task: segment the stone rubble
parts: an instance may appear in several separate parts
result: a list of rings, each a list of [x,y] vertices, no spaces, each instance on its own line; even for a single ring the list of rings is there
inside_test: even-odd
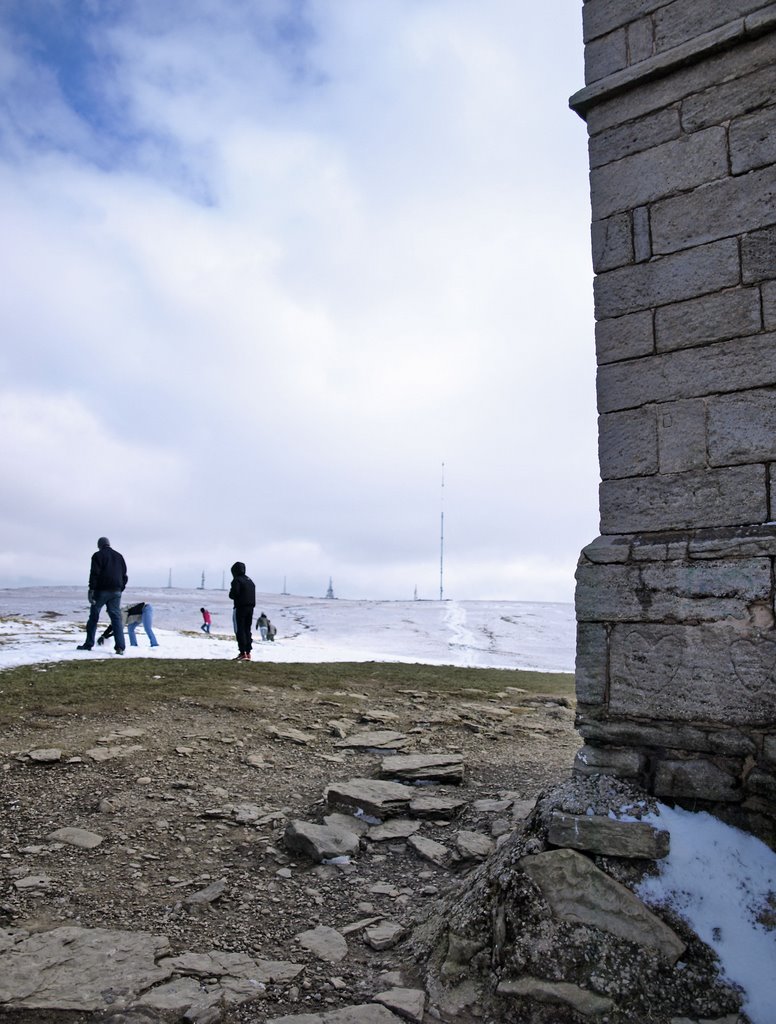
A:
[[[251,1004],[251,1020],[335,1024],[342,1022],[516,1020],[531,1007],[544,1007],[565,1024],[569,1013],[594,1021],[605,1014],[616,1024],[624,996],[602,965],[597,976],[582,977],[562,959],[568,936],[586,935],[581,948],[626,949],[641,950],[641,967],[624,966],[641,985],[643,964],[681,965],[692,952],[687,936],[643,907],[627,884],[629,872],[666,849],[663,835],[638,820],[614,820],[612,809],[636,819],[649,809],[648,802],[603,777],[564,783],[537,801],[524,798],[524,791],[476,784],[468,767],[455,798],[443,792],[444,779],[419,776],[451,766],[463,778],[464,754],[379,755],[379,748],[352,747],[332,762],[325,751],[336,743],[323,718],[303,720],[306,743],[293,742],[288,723],[263,732],[276,751],[301,749],[319,762],[320,789],[302,803],[287,786],[281,799],[260,798],[253,782],[244,790],[227,784],[208,765],[206,782],[198,781],[193,766],[216,749],[233,748],[247,778],[297,776],[298,765],[267,753],[231,729],[209,739],[193,730],[185,737],[188,774],[164,776],[145,752],[131,746],[138,735],[107,730],[97,751],[121,746],[113,773],[143,755],[143,767],[112,790],[92,792],[93,811],[105,826],[99,833],[51,821],[38,842],[28,842],[19,853],[29,860],[70,858],[75,870],[98,871],[106,857],[123,859],[129,892],[158,894],[166,904],[169,933],[131,932],[110,944],[97,928],[77,930],[78,969],[69,961],[71,989],[94,997],[101,1024],[216,1024],[235,1007]],[[181,918],[205,924],[217,917],[238,927],[253,911],[253,894],[263,890],[270,906],[296,898],[310,927],[284,933],[289,960],[259,958],[254,945],[247,951],[171,952]],[[20,991],[38,950],[56,974],[51,948],[61,924],[43,914],[37,930],[0,932],[0,1015],[48,990],[63,1011],[70,996],[45,982]],[[42,901],[60,900],[59,870],[44,873],[19,862],[8,870],[14,891]],[[111,948],[130,948],[138,935],[140,964],[157,980],[141,989],[115,975]],[[232,836],[251,850],[252,873],[236,877],[226,860],[216,872],[207,854]],[[470,700],[460,714],[460,728],[476,724],[490,750],[490,730],[512,727],[516,714],[486,713]],[[492,894],[504,883],[511,895],[489,913],[489,932],[466,913],[485,878]],[[201,834],[200,857],[162,863],[153,836],[167,836],[182,846]],[[708,1005],[725,1013],[685,1015],[687,1021],[737,1019],[729,989],[707,984]],[[86,760],[77,765],[63,744],[61,762],[18,758],[28,772],[94,771]],[[347,909],[336,919],[327,911],[330,891],[342,883],[355,886]],[[370,982],[356,980],[368,957],[373,965],[402,966]],[[401,761],[418,777],[403,782],[373,777]],[[129,821],[140,801],[148,807],[147,826],[130,834]],[[511,934],[510,910],[520,906],[522,934]],[[265,933],[286,927],[280,910]],[[426,737],[415,726],[404,733],[418,744]],[[190,825],[185,836],[174,808],[183,810]],[[270,1002],[287,1010],[284,1016],[266,1011]],[[678,1012],[658,1024],[674,1024],[685,1019]],[[358,767],[349,777],[340,767],[351,762]],[[72,845],[90,835],[101,842]],[[306,1012],[288,1015],[295,1002]],[[425,703],[416,694],[413,709]]]

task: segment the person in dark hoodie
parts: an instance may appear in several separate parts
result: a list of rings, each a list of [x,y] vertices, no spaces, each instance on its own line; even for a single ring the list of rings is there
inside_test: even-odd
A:
[[[233,600],[235,632],[239,650],[239,654],[235,660],[246,661],[251,660],[252,640],[251,630],[255,603],[255,586],[253,582],[246,574],[246,565],[241,562],[236,562],[230,567],[233,579],[229,593],[229,598]]]
[[[126,563],[123,556],[112,548],[108,537],[100,537],[97,543],[98,550],[92,555],[88,587],[88,599],[91,607],[86,629],[86,638],[84,643],[78,646],[78,650],[91,650],[94,646],[96,630],[101,609],[106,606],[113,629],[116,654],[124,655],[125,640],[120,605],[121,595],[125,588],[128,580]]]

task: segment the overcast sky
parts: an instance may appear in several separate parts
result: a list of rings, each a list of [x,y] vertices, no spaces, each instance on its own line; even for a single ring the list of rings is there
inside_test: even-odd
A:
[[[105,533],[126,557],[132,586],[196,586],[219,587],[233,560],[242,560],[261,591],[324,595],[331,576],[337,596],[408,599],[439,597],[441,512],[444,508],[444,592],[458,599],[571,600],[577,553],[597,532],[596,420],[586,130],[566,102],[582,84],[581,0],[555,0],[551,7],[508,0],[1,0],[0,11],[1,424],[0,586],[85,584],[97,537]]]

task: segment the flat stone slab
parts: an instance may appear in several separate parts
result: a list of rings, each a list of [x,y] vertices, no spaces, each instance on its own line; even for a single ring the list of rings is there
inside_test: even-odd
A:
[[[310,1013],[290,1015],[268,1019],[267,1024],[401,1024],[401,1018],[390,1011],[387,1007],[374,1003],[356,1005],[321,1013]]]
[[[438,754],[434,755],[397,755],[384,758],[381,764],[381,773],[386,776],[412,781],[432,781],[456,784],[462,783],[464,776],[464,766],[461,756],[457,754]]]
[[[365,835],[369,828],[369,823],[362,818],[358,818],[352,815],[339,812],[333,812],[324,816],[324,824],[328,825],[332,827],[337,827],[353,833],[359,836]]]
[[[405,839],[417,832],[421,826],[419,822],[401,818],[393,818],[382,824],[370,827],[366,836],[371,840],[377,842],[401,839]]]
[[[458,853],[463,860],[485,860],[495,848],[495,844],[490,837],[478,832],[463,830],[457,833],[455,837],[455,844]]]
[[[207,887],[184,896],[181,901],[184,905],[202,905],[209,904],[220,898],[227,889],[227,884],[226,879],[218,879],[209,884]]]
[[[359,835],[336,825],[321,825],[300,820],[292,820],[285,829],[284,842],[287,849],[300,852],[318,862],[335,858],[355,855],[359,849]]]
[[[32,750],[28,752],[28,756],[33,762],[42,763],[55,763],[61,760],[62,756],[62,749],[54,748],[46,748]]]
[[[426,996],[424,990],[397,987],[375,994],[373,1001],[382,1005],[395,1012],[404,1019],[412,1021],[416,1024],[421,1024],[425,1008]]]
[[[513,804],[513,799],[490,799],[486,798],[474,801],[473,805],[473,809],[478,812],[487,813],[495,813],[502,814],[508,810]]]
[[[554,846],[583,850],[602,855],[633,858],[659,859],[668,855],[670,844],[670,833],[660,830],[645,822],[616,820],[600,815],[574,815],[556,811],[552,815],[547,839]]]
[[[199,954],[189,952],[160,960],[160,966],[168,967],[176,974],[201,978],[230,976],[234,978],[246,979],[264,984],[288,982],[297,977],[304,969],[303,965],[287,961],[254,960],[244,954],[215,950],[210,952]]]
[[[408,838],[408,845],[412,847],[422,858],[445,868],[449,864],[451,856],[450,850],[442,844],[422,836],[414,835]]]
[[[100,762],[127,757],[133,754],[144,750],[143,746],[135,745],[127,745],[125,746],[107,746],[91,748],[84,753],[95,761]]]
[[[377,731],[367,731],[354,733],[336,742],[335,746],[339,748],[385,750],[398,748],[405,745],[407,741],[407,736],[400,732],[389,730],[379,730]]]
[[[348,951],[347,942],[344,936],[338,930],[325,926],[320,926],[300,933],[295,937],[302,947],[308,950],[320,959],[330,963],[337,963],[344,959]]]
[[[313,734],[303,732],[292,727],[281,729],[274,726],[268,726],[266,730],[266,734],[281,740],[287,740],[297,745],[303,746],[311,744],[315,738]]]
[[[406,934],[405,928],[397,922],[383,920],[378,923],[365,929],[365,942],[372,948],[376,950],[383,950],[394,947]]]
[[[409,812],[413,817],[445,820],[449,820],[456,817],[466,808],[466,801],[458,798],[427,795],[419,795],[412,799],[409,806]]]
[[[584,1016],[591,1017],[600,1016],[610,1011],[614,1005],[612,1000],[570,983],[560,982],[552,982],[542,979],[526,976],[514,981],[506,980],[498,983],[497,992],[504,995],[515,995],[529,997],[541,1003],[568,1005]]]
[[[98,928],[90,929],[68,926],[30,935],[23,931],[15,932],[0,931],[0,1006],[6,1009],[46,1009],[92,1011],[107,1009],[118,992],[128,1001],[152,986],[169,979],[172,971],[158,963],[159,958],[170,952],[167,937],[141,932],[130,932]]]
[[[655,949],[674,964],[685,951],[685,945],[672,929],[653,913],[628,889],[597,868],[590,859],[572,850],[565,849],[545,852],[521,858],[518,864],[540,888],[554,915],[565,920],[589,925],[629,941]]]
[[[360,812],[380,820],[405,813],[416,792],[410,787],[395,782],[363,778],[356,778],[345,782],[333,783],[328,786],[325,793],[327,805],[331,810],[341,809],[352,812]]]
[[[58,842],[84,849],[93,849],[100,845],[103,841],[104,837],[90,831],[79,828],[71,827],[64,827],[48,834],[46,838],[50,841]]]

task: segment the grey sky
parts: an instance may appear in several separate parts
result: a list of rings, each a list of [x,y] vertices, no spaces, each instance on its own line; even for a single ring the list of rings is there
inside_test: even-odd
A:
[[[0,13],[0,199],[2,203],[0,405],[6,430],[0,461],[4,496],[0,521],[0,586],[84,582],[97,537],[106,533],[127,558],[132,585],[197,584],[204,569],[210,587],[240,558],[261,590],[322,595],[331,576],[341,597],[405,598],[438,596],[441,462],[445,463],[445,592],[456,598],[570,600],[577,553],[597,532],[593,331],[585,127],[567,108],[567,97],[582,85],[581,3],[558,0],[548,9],[507,0],[145,0],[5,0]]]

